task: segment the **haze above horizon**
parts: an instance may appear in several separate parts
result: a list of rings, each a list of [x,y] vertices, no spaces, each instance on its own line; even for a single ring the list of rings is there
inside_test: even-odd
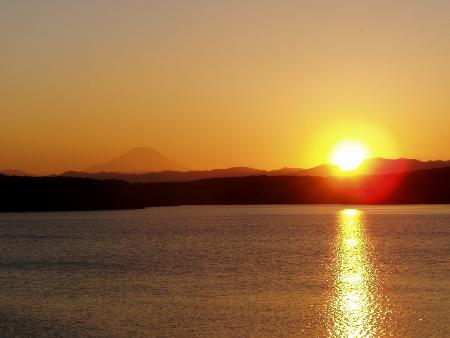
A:
[[[449,2],[440,0],[362,1],[246,1],[234,2],[208,1],[108,1],[71,2],[42,0],[38,2],[4,2],[0,4],[0,41],[2,45],[0,95],[0,168],[15,168],[38,174],[78,170],[106,161],[139,145],[149,145],[190,168],[205,169],[244,166],[265,169],[288,167],[309,168],[327,161],[332,146],[344,139],[359,140],[369,147],[371,156],[389,158],[403,157],[424,160],[449,160],[450,101],[447,94],[450,83]]]

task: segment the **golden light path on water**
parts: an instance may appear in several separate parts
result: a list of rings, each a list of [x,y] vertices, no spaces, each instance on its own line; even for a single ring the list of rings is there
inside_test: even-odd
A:
[[[383,320],[385,316],[377,290],[377,280],[369,254],[367,241],[364,232],[364,225],[361,211],[354,209],[344,209],[339,214],[339,231],[334,270],[334,292],[329,309],[328,332],[331,337],[371,337],[388,336],[389,334],[383,327]]]

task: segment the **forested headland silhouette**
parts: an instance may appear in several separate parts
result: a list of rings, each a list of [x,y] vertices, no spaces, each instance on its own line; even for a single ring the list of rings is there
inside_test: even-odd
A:
[[[257,176],[226,178],[215,178],[184,182],[133,183],[117,180],[100,180],[88,178],[64,177],[25,177],[0,175],[0,211],[33,211],[133,209],[157,206],[230,204],[395,204],[450,203],[450,167],[393,174],[347,177],[295,176]]]

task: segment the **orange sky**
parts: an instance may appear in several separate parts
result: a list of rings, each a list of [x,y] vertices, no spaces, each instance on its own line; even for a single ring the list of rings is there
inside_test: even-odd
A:
[[[53,1],[1,2],[0,7],[0,39],[2,48],[0,67],[0,168],[16,168],[39,174],[59,172],[70,169],[79,170],[109,159],[136,146],[150,146],[193,169],[243,165],[267,169],[285,166],[308,167],[327,161],[331,147],[342,138],[356,138],[366,142],[375,156],[429,159],[450,159],[450,99],[447,92],[450,87],[450,2],[445,0],[355,1],[264,1]]]

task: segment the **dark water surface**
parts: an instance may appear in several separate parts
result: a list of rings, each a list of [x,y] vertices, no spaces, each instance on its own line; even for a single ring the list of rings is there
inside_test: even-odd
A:
[[[376,337],[450,337],[450,206],[334,206],[196,206],[170,207],[131,211],[0,214],[0,336],[139,337],[287,336]]]

